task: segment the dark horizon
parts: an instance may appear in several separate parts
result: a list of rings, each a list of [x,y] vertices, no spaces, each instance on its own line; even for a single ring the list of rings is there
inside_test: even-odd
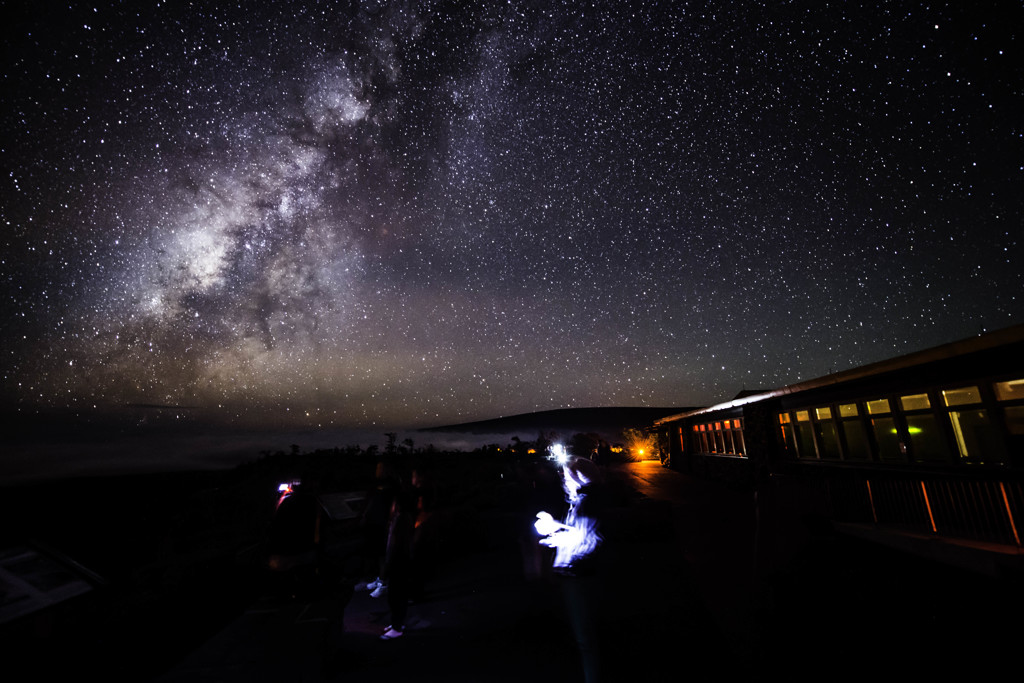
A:
[[[215,423],[189,424],[174,420],[148,423],[126,418],[125,414],[107,415],[105,419],[61,419],[75,416],[56,411],[33,414],[30,419],[21,419],[8,436],[8,449],[0,460],[0,478],[6,486],[72,477],[230,469],[273,452],[290,453],[294,444],[302,453],[375,446],[383,453],[388,433],[395,433],[397,443],[412,439],[415,448],[470,452],[493,444],[505,449],[516,439],[533,442],[541,433],[567,441],[576,433],[596,433],[609,442],[622,442],[621,433],[625,427],[643,428],[659,417],[679,409],[622,407],[600,407],[543,411],[462,424],[429,427],[375,426],[299,430],[227,428]]]

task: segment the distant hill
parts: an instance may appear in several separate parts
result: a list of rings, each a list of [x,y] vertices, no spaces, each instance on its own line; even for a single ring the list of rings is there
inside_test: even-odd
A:
[[[421,429],[420,432],[450,432],[472,434],[501,434],[516,435],[525,440],[533,439],[542,431],[546,433],[553,432],[566,436],[577,433],[596,433],[613,442],[620,439],[623,428],[647,428],[656,420],[666,416],[694,409],[693,407],[597,407],[593,408],[571,408],[537,412],[479,421]]]

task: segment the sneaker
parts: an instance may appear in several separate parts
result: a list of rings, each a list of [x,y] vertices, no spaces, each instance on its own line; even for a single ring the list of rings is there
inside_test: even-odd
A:
[[[374,598],[379,598],[386,594],[387,588],[385,584],[380,584],[369,594]]]
[[[380,636],[380,639],[385,640],[390,640],[398,638],[403,635],[403,630],[397,629],[393,626],[389,626],[385,632]]]

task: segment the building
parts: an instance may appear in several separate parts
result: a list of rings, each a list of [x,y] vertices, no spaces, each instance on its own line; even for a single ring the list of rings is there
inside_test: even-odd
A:
[[[1010,555],[1020,554],[1024,515],[1024,324],[995,332],[773,390],[740,395],[731,401],[666,417],[654,423],[667,464],[673,468],[775,495],[807,514],[824,518],[850,531],[905,544],[916,539],[934,547],[934,540]]]

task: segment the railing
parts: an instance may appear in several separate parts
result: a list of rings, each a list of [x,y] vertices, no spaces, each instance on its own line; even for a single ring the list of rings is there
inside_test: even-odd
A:
[[[837,521],[875,524],[944,537],[975,540],[1021,547],[1024,534],[1024,485],[1019,481],[989,479],[895,476],[881,475],[873,476],[813,478],[822,486],[821,492],[831,518]]]

